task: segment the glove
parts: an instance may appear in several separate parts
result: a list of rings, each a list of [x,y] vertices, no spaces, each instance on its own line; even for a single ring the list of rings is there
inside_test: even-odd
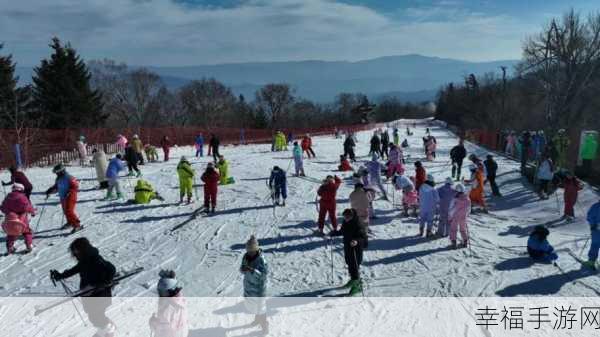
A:
[[[61,273],[56,270],[51,270],[50,272],[50,276],[52,280],[61,280],[63,278],[62,273]]]

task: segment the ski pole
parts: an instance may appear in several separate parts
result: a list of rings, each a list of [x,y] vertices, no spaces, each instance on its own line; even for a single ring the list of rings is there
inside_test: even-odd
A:
[[[2,186],[4,197],[6,197],[6,188],[4,184],[2,182]]]
[[[38,229],[41,222],[41,220],[45,211],[46,206],[45,205],[43,206],[38,219],[36,226],[34,230],[34,233],[36,233]]]
[[[334,282],[334,271],[333,252],[333,237],[330,236],[329,240],[330,252],[331,271],[331,283],[333,286]]]
[[[557,212],[560,216],[561,211],[560,213],[560,203],[558,195],[558,193],[559,192],[555,191],[555,195],[557,204]]]
[[[196,200],[197,201],[199,201],[199,198],[198,187],[196,183],[196,177],[194,174],[193,181],[194,185],[194,189]]]
[[[65,283],[64,280],[59,280],[64,290],[67,295],[72,295],[73,292],[71,290]],[[81,320],[85,327],[87,327],[87,324],[84,319],[81,313],[78,308],[74,302],[71,302],[73,305]]]
[[[584,244],[584,245],[579,255],[580,259],[583,254],[587,245],[590,240],[590,238],[588,238]]]
[[[353,251],[354,262],[355,264],[356,270],[360,273],[359,265],[357,261],[356,251],[356,247],[353,247],[352,251]],[[362,296],[364,299],[365,295],[364,292],[364,288],[361,284],[361,290]],[[362,281],[359,275],[359,280],[362,284]]]

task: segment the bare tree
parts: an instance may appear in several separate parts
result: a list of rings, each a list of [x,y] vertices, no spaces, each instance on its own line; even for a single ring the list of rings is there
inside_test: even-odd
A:
[[[256,103],[263,109],[270,121],[272,129],[280,126],[281,121],[288,112],[289,107],[294,101],[294,97],[291,89],[288,84],[267,84],[256,93]]]
[[[180,94],[181,103],[192,122],[191,123],[208,126],[221,126],[231,119],[226,117],[233,115],[235,110],[236,98],[229,87],[212,78],[193,81],[188,84],[181,89]]]

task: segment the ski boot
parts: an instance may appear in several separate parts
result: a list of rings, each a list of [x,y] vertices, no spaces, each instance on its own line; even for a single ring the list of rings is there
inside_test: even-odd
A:
[[[7,256],[13,254],[17,253],[16,252],[16,250],[13,246],[12,248],[8,249],[6,254]]]
[[[83,226],[81,225],[78,226],[73,228],[70,233],[71,235],[76,233],[82,230],[83,230]]]
[[[426,238],[434,238],[434,235],[432,231],[431,230],[427,230],[426,233]]]
[[[31,253],[33,250],[33,249],[32,245],[28,245],[25,250],[25,254]]]
[[[583,266],[593,270],[597,270],[596,263],[596,261],[593,261],[589,260],[591,261],[586,261],[582,263]]]
[[[142,175],[141,171],[138,171],[136,175],[136,178],[140,178]]]
[[[215,211],[215,207],[212,207],[210,212],[211,214],[215,214],[216,210]]]
[[[286,205],[285,199],[282,203],[282,207],[285,207]]]
[[[61,230],[65,230],[70,228],[72,227],[71,224],[67,223],[65,223],[61,228]]]
[[[356,280],[352,279],[348,281],[342,288],[349,289],[355,286],[355,284],[359,282],[359,280]]]
[[[105,198],[101,200],[104,201],[108,201],[113,199],[113,197],[112,193],[108,192],[107,193],[107,194]]]
[[[419,228],[419,232],[418,236],[421,237],[423,236],[424,232],[424,228],[422,227]]]
[[[460,248],[467,248],[468,246],[468,242],[466,241],[462,241],[459,247]]]
[[[341,231],[337,229],[333,229],[333,230],[329,232],[328,236],[330,237],[339,236],[341,235]]]
[[[116,198],[118,200],[122,200],[123,198],[123,197],[122,193],[117,193]]]
[[[457,245],[457,244],[456,240],[452,240],[451,242],[450,249],[453,249],[454,250],[458,248]]]
[[[362,281],[360,280],[356,280],[356,281],[352,287],[351,287],[348,295],[350,296],[354,296],[362,292],[363,290]]]
[[[187,203],[188,205],[193,203],[192,197],[190,196],[188,196],[187,201]]]
[[[132,171],[130,171],[127,175],[127,177],[132,177],[136,174]]]

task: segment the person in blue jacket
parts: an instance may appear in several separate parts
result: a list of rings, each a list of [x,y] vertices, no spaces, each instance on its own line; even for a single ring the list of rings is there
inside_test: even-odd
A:
[[[273,166],[269,180],[269,186],[272,191],[274,200],[276,205],[280,205],[280,199],[282,196],[283,200],[282,206],[285,206],[285,202],[287,198],[287,183],[286,172],[277,166]]]
[[[584,265],[593,269],[596,269],[596,261],[598,257],[598,252],[600,249],[600,227],[599,229],[600,221],[600,201],[599,201],[593,205],[588,212],[587,219],[590,226],[591,232],[591,244],[590,249],[588,253],[588,261],[584,263]]]
[[[202,134],[200,132],[195,139],[196,154],[194,155],[197,157],[203,157],[203,152],[204,138]]]
[[[123,196],[119,180],[119,173],[125,169],[125,164],[122,160],[121,154],[117,154],[114,158],[111,159],[108,165],[106,173],[106,177],[108,181],[108,187],[107,194],[104,200],[109,200],[113,199],[113,191],[116,190],[116,198],[120,200]]]
[[[537,225],[534,229],[530,235],[527,244],[527,250],[530,257],[535,261],[549,263],[554,262],[558,257],[553,248],[549,243],[547,239],[549,233],[548,229],[541,225]]]

